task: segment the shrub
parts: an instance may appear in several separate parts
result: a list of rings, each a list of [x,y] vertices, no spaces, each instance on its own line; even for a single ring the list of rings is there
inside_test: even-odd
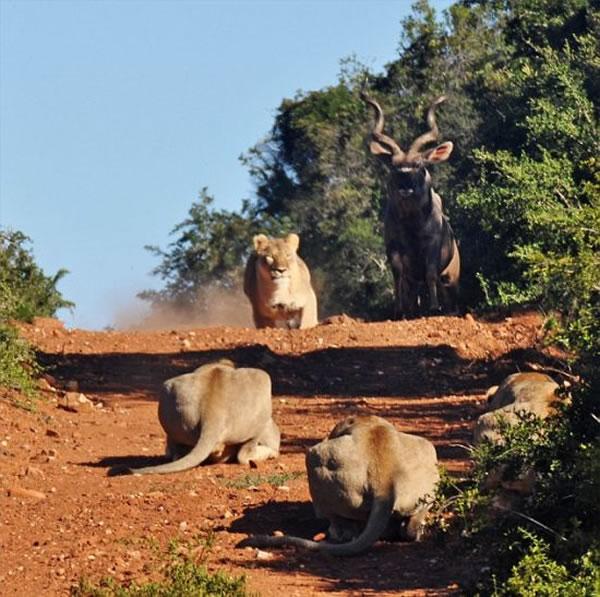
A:
[[[78,586],[71,591],[72,597],[210,597],[243,597],[247,594],[243,577],[233,578],[222,572],[210,573],[202,566],[189,561],[172,563],[165,572],[163,581],[151,582],[139,585],[134,582],[128,586],[121,586],[112,578],[102,580],[98,586],[92,585],[89,581],[81,580]]]
[[[39,369],[33,352],[26,342],[19,338],[17,330],[10,323],[11,319],[30,321],[35,315],[53,316],[59,308],[74,306],[71,302],[64,299],[56,287],[59,280],[66,274],[66,270],[61,270],[53,277],[46,276],[35,262],[33,255],[27,245],[30,241],[26,235],[16,231],[0,230],[0,386],[16,392],[9,395],[13,403],[28,408],[34,408],[35,386],[33,378]]]
[[[67,274],[67,270],[61,269],[53,276],[47,276],[35,262],[31,249],[27,246],[30,242],[29,237],[18,231],[0,230],[0,317],[29,321],[35,316],[54,316],[59,308],[72,308],[73,303],[64,299],[56,287],[59,281]]]

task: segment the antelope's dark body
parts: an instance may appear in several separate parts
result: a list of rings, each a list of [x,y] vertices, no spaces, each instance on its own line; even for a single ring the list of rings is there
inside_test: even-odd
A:
[[[387,256],[394,276],[395,318],[412,317],[424,312],[454,311],[457,307],[457,297],[460,272],[460,259],[457,242],[447,217],[444,213],[441,197],[434,191],[427,165],[444,161],[449,157],[453,147],[451,142],[443,143],[432,149],[421,151],[422,146],[437,139],[438,131],[434,115],[435,106],[445,99],[439,97],[428,110],[427,120],[430,130],[417,138],[405,153],[391,137],[383,134],[384,116],[379,104],[364,94],[362,98],[375,109],[377,120],[372,132],[371,152],[384,160],[389,170],[387,185],[387,202],[384,224],[384,237]]]
[[[407,197],[394,188],[394,177],[391,175],[388,187],[388,200],[386,208],[384,224],[384,238],[387,257],[393,272],[395,289],[394,317],[413,317],[423,312],[443,309],[449,311],[456,310],[460,259],[454,234],[448,219],[443,212],[441,198],[428,183],[420,193]]]

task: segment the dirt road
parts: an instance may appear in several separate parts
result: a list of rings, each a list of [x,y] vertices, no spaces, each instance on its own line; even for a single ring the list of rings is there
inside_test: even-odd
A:
[[[457,562],[454,551],[430,540],[419,544],[378,544],[368,555],[344,560],[287,550],[257,557],[256,550],[234,547],[247,533],[280,531],[309,536],[323,529],[311,511],[304,471],[304,449],[322,439],[339,419],[349,414],[376,414],[390,419],[400,430],[423,435],[434,442],[443,465],[457,475],[469,465],[464,448],[488,387],[498,382],[507,374],[545,361],[538,347],[541,322],[536,314],[523,314],[495,321],[442,317],[400,322],[360,323],[342,316],[308,331],[260,330],[227,327],[153,332],[91,332],[65,329],[60,322],[44,319],[23,327],[22,333],[36,348],[51,377],[36,413],[25,412],[0,399],[0,595],[64,595],[83,575],[95,582],[109,574],[121,582],[156,577],[169,549],[206,556],[209,569],[245,575],[250,589],[264,595],[372,594],[449,595],[475,572],[469,562]],[[139,466],[163,461],[164,437],[156,416],[155,393],[163,380],[225,355],[240,364],[260,367],[270,372],[274,387],[274,415],[283,432],[281,457],[252,469],[233,464],[205,466],[184,473],[162,476],[107,476],[110,467],[122,465]]]

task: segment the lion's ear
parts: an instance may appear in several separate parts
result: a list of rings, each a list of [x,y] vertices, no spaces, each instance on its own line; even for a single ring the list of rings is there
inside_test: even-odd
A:
[[[287,235],[286,239],[285,239],[288,246],[291,249],[295,252],[297,252],[299,245],[300,240],[298,235],[294,233],[291,233]]]
[[[267,236],[263,234],[258,234],[253,237],[253,245],[256,252],[264,251],[269,245],[269,240]]]

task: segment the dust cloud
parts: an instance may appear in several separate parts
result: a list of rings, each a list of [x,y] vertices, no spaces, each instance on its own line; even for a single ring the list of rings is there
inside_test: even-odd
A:
[[[210,288],[204,292],[209,308],[207,312],[200,308],[201,302],[196,306],[174,306],[170,305],[152,306],[142,301],[137,301],[138,304],[119,307],[114,318],[114,328],[118,330],[134,330],[147,331],[171,329],[201,328],[222,326],[254,328],[250,304],[241,287],[225,291],[221,288]]]

